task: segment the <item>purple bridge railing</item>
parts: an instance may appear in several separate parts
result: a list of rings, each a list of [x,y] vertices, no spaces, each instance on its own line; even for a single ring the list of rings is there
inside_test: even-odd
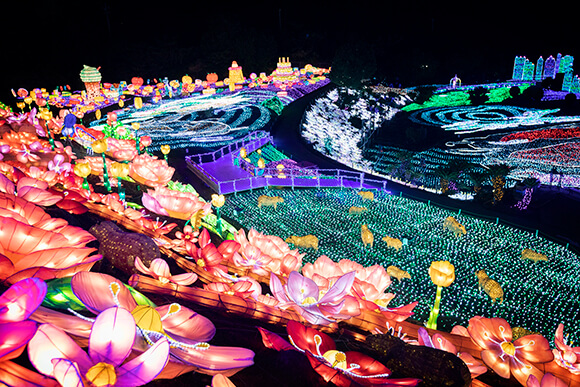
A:
[[[297,187],[328,188],[379,189],[386,191],[386,180],[371,179],[363,172],[334,169],[300,168],[302,167],[285,168],[281,171],[271,168],[256,170],[257,177],[241,169],[239,178],[220,179],[208,170],[210,168],[204,168],[204,164],[222,161],[229,167],[234,165],[235,152],[243,147],[250,153],[268,143],[273,143],[271,136],[262,131],[257,131],[214,152],[187,156],[186,161],[188,168],[211,188],[219,194],[227,194],[273,186]]]

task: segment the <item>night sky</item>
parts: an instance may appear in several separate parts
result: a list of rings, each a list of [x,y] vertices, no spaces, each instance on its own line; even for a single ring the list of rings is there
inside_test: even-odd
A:
[[[246,74],[273,71],[279,56],[289,57],[294,67],[309,64],[321,67],[331,66],[336,52],[347,43],[364,44],[376,59],[378,79],[407,86],[430,83],[447,83],[456,72],[465,83],[509,79],[514,55],[524,55],[534,61],[541,55],[576,54],[576,32],[574,13],[569,7],[548,2],[539,7],[537,2],[515,5],[508,1],[434,2],[413,1],[351,2],[347,5],[284,1],[240,2],[231,8],[217,1],[211,2],[164,0],[154,4],[136,1],[67,1],[48,0],[41,2],[14,1],[3,6],[0,30],[3,39],[2,74],[0,81],[0,101],[12,103],[10,89],[44,87],[51,89],[58,85],[69,84],[74,90],[82,87],[79,76],[83,64],[100,67],[105,82],[130,81],[131,77],[180,79],[185,74],[204,79],[208,72],[216,72],[220,78],[227,76],[227,68],[235,59]]]

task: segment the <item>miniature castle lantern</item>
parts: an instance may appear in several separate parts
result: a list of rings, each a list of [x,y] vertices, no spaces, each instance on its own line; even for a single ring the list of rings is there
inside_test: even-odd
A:
[[[102,77],[99,71],[100,67],[98,68],[93,67],[84,65],[80,73],[80,78],[85,84],[87,100],[92,101],[97,97],[101,95],[101,90],[100,92],[101,85],[101,81]]]

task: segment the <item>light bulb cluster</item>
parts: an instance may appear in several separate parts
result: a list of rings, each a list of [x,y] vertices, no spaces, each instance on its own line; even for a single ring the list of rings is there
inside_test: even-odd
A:
[[[222,214],[239,222],[246,228],[250,228],[285,239],[290,236],[316,235],[319,240],[319,249],[299,249],[306,254],[304,262],[313,262],[322,254],[336,261],[347,257],[367,267],[377,263],[385,267],[394,265],[410,273],[412,278],[393,282],[390,290],[397,294],[396,303],[402,305],[418,300],[414,318],[426,322],[433,296],[433,285],[427,273],[432,260],[447,260],[455,266],[456,279],[443,296],[443,306],[438,324],[445,330],[456,324],[467,325],[468,320],[475,315],[505,318],[513,326],[521,326],[552,337],[558,323],[562,321],[577,341],[580,337],[574,325],[580,316],[580,279],[576,274],[580,268],[580,258],[564,247],[526,231],[489,221],[469,217],[420,202],[376,191],[374,201],[365,200],[351,189],[261,189],[229,196],[222,210]],[[502,286],[505,296],[504,303],[492,303],[489,297],[478,289],[475,272],[482,268]],[[456,237],[442,226],[446,216],[454,216],[467,230],[467,235]],[[269,207],[257,208],[257,199],[260,195],[279,196],[285,199],[276,209]],[[526,247],[549,256],[549,261],[536,263],[521,258],[521,253]],[[374,237],[374,248],[365,248],[361,240],[361,224],[367,224]],[[386,235],[403,240],[403,246],[398,252],[380,239]],[[357,215],[347,213],[351,206],[364,207],[369,210]]]

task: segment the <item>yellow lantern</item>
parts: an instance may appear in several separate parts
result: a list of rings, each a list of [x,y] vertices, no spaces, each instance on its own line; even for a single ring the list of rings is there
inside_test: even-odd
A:
[[[119,99],[118,106],[121,108],[125,107],[124,106],[124,101],[123,99]]]
[[[182,77],[182,82],[184,85],[191,84],[193,81],[191,77],[187,75],[186,75]]]
[[[247,157],[247,153],[246,149],[242,147],[241,149],[240,147],[240,157],[244,159]]]
[[[90,188],[87,179],[91,172],[90,162],[84,162],[82,163],[76,163],[73,169],[74,173],[78,176],[83,178],[83,189],[87,189],[88,191]]]
[[[24,97],[24,102],[28,105],[30,105],[33,101],[34,99],[32,97],[28,96],[25,99]]]
[[[117,162],[113,162],[110,169],[111,173],[114,177],[120,178],[124,178],[128,176],[129,172],[129,165],[124,163]]]
[[[131,125],[132,129],[136,131],[140,129],[140,124],[137,122],[133,122]]]
[[[433,283],[438,286],[447,287],[451,285],[455,279],[455,271],[454,267],[450,262],[446,261],[433,261],[429,269],[429,274]]]
[[[134,101],[134,105],[136,109],[141,109],[143,105],[142,98],[140,97],[135,97]]]
[[[265,160],[262,158],[261,157],[258,161],[258,167],[261,168],[265,168]]]
[[[225,203],[225,197],[224,195],[212,194],[211,198],[212,198],[211,202],[214,207],[218,208],[222,207]]]
[[[161,145],[160,148],[161,152],[165,155],[169,154],[171,149],[170,145],[166,144],[165,145]]]
[[[77,176],[85,178],[89,176],[91,172],[91,168],[89,162],[84,162],[80,163],[76,163],[73,169],[74,172]]]
[[[95,118],[98,120],[100,120],[102,116],[100,108],[99,110],[98,108],[95,112]]]
[[[107,143],[105,139],[101,139],[99,140],[95,140],[92,144],[92,150],[96,153],[102,153],[106,151],[107,149]]]

